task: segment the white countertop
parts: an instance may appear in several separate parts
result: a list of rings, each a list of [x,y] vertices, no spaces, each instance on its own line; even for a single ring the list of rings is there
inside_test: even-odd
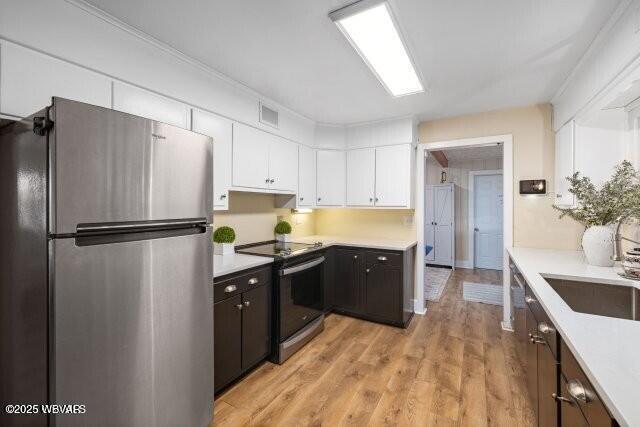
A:
[[[627,320],[574,312],[551,287],[543,277],[582,281],[589,281],[640,288],[640,283],[621,278],[613,268],[590,266],[585,262],[583,252],[524,248],[507,248],[514,262],[530,286],[533,292],[555,325],[611,413],[622,426],[640,426],[640,321]]]
[[[214,255],[214,278],[255,267],[273,263],[273,258],[234,253],[227,255]]]
[[[348,246],[379,249],[405,251],[417,244],[417,240],[396,240],[380,238],[339,237],[338,236],[314,235],[312,236],[296,237],[291,240],[302,243],[307,243],[322,242],[324,246],[343,245]]]

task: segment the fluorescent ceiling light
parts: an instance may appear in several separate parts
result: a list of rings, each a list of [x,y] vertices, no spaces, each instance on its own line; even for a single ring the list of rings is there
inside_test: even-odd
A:
[[[329,16],[335,23],[364,61],[378,78],[384,87],[395,97],[423,92],[424,90],[410,57],[393,18],[389,6],[385,1],[373,0],[363,0],[330,13]]]

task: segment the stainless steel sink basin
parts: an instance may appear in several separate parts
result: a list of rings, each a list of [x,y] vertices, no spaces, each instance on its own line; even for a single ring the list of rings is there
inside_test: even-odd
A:
[[[640,320],[640,290],[628,286],[576,281],[562,279],[548,278],[544,278],[556,292],[569,306],[573,311],[603,316],[633,320]]]

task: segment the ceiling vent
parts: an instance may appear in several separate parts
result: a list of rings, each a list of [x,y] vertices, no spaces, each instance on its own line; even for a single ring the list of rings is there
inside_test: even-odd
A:
[[[260,102],[259,106],[260,116],[260,122],[271,127],[278,128],[279,116],[278,111],[268,107]]]

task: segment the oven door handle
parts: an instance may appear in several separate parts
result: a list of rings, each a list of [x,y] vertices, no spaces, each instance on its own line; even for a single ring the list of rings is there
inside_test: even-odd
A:
[[[326,257],[320,257],[311,261],[303,264],[288,268],[282,269],[278,272],[280,276],[285,276],[312,268],[324,262]]]

